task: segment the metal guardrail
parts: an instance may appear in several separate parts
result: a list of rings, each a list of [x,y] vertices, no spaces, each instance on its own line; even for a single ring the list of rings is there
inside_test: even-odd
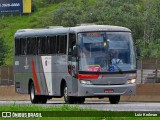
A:
[[[13,85],[14,83],[14,82],[13,79],[14,81],[13,76],[13,66],[1,66],[0,69],[0,85]]]
[[[160,83],[160,58],[146,58],[139,60],[137,66],[138,66],[137,77],[137,81],[138,79],[137,83]]]

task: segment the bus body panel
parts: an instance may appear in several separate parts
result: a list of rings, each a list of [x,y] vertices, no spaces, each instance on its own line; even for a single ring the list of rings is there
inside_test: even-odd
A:
[[[53,94],[51,95],[56,96],[61,96],[61,84],[62,80],[66,80],[66,79],[68,75],[67,55],[53,55],[52,58],[52,67],[51,65],[52,73],[52,84],[53,88],[52,91],[53,89]]]
[[[24,94],[28,93],[28,87],[29,79],[32,79],[33,77],[31,71],[31,60],[32,58],[24,56],[16,56],[15,58],[14,75],[15,81],[16,91],[19,93],[26,93]]]
[[[20,88],[16,88],[20,90],[16,91],[18,92],[22,91],[22,93],[28,93],[29,81],[30,80],[32,80],[34,82],[36,91],[35,91],[37,95],[39,94],[44,95],[48,95],[48,89],[47,84],[44,73],[43,71],[44,71],[42,64],[42,62],[41,57],[37,56],[18,56],[20,57],[15,57],[15,62],[17,62],[20,64],[16,65],[15,66],[14,73],[15,78],[18,77],[19,79],[20,80],[16,79],[15,80],[15,84],[20,84]],[[52,74],[50,73],[45,73],[48,74]]]

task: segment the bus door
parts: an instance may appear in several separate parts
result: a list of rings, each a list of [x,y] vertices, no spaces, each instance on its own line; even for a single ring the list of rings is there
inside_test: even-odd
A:
[[[74,55],[74,52],[76,48],[76,35],[74,34],[69,34],[69,45],[68,56],[69,54],[68,59],[68,63],[69,61],[68,66],[68,71],[71,76],[74,77],[77,71],[77,66],[76,57],[78,56]]]

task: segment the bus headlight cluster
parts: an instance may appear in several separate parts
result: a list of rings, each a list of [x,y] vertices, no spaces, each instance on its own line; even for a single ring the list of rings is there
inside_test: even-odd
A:
[[[81,85],[82,84],[91,85],[92,83],[90,81],[86,80],[80,80]]]
[[[134,78],[130,79],[126,82],[129,84],[131,84],[136,83],[136,79]]]

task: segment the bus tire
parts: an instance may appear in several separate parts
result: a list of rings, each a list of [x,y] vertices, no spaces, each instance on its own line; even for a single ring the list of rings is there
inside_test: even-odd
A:
[[[111,104],[118,104],[120,100],[120,95],[116,95],[118,96],[109,96],[109,100]]]
[[[39,100],[37,95],[35,95],[35,87],[33,83],[34,82],[32,82],[29,87],[30,93],[29,92],[30,96],[30,99],[32,104],[40,103],[39,102]]]
[[[75,97],[69,96],[68,95],[68,88],[66,84],[65,83],[64,90],[64,100],[66,104],[74,104],[75,103],[74,98]]]

